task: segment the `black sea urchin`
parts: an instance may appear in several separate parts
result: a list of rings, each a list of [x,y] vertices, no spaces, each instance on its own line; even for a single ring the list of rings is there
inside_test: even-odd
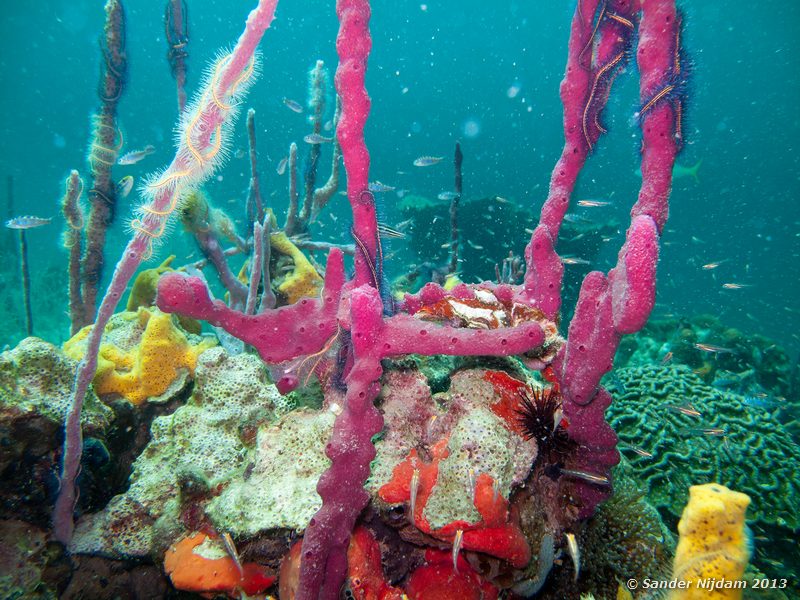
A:
[[[562,415],[562,395],[553,387],[548,388],[534,389],[524,394],[520,394],[520,407],[516,410],[520,425],[526,440],[536,440],[539,450],[539,458],[555,453],[560,455],[568,452],[571,448],[572,444],[565,430],[566,422]]]
[[[520,424],[526,440],[535,439],[538,443],[545,442],[554,434],[557,427],[562,403],[561,396],[553,387],[540,389],[532,389],[529,394],[520,394],[520,406],[517,410]]]

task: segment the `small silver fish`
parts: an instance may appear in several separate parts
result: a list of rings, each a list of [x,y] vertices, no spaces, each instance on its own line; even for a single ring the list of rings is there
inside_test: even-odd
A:
[[[564,221],[575,224],[589,224],[593,222],[584,216],[571,213],[564,214]]]
[[[560,468],[561,474],[586,481],[590,483],[601,485],[610,485],[610,480],[605,476],[584,471]]]
[[[503,204],[511,204],[511,201],[503,197],[497,196],[495,196],[494,199],[497,202]]]
[[[453,565],[454,571],[458,571],[457,565],[458,561],[458,557],[463,544],[463,538],[464,530],[458,529],[455,534],[452,551],[452,555]]]
[[[731,283],[724,283],[722,286],[723,289],[737,290],[742,289],[747,287],[751,286],[747,284]]]
[[[388,238],[403,239],[407,237],[405,233],[392,228],[384,223],[378,222],[378,232],[381,237]]]
[[[635,446],[627,444],[621,444],[621,448],[629,450],[642,457],[647,458],[653,458],[653,454],[645,450]]]
[[[722,260],[720,261],[712,262],[702,265],[701,269],[706,270],[712,270],[717,268],[727,260]]]
[[[128,196],[133,187],[134,179],[132,175],[128,175],[119,180],[116,190],[118,198],[124,198]]]
[[[241,577],[244,577],[244,571],[237,551],[231,535],[227,532],[222,534],[222,538],[225,549],[234,563]]]
[[[135,151],[128,152],[119,158],[117,162],[118,165],[133,165],[139,162],[147,156],[155,152],[155,147],[152,145],[147,145],[144,149]]]
[[[414,166],[421,167],[431,166],[437,164],[442,161],[444,157],[437,157],[433,156],[423,155],[414,160],[413,163]]]
[[[718,437],[722,437],[726,435],[727,431],[722,428],[685,428],[680,431],[680,433],[685,434],[701,434],[707,436]]]
[[[474,468],[468,468],[468,483],[470,494],[470,499],[474,498],[476,486],[476,477]]]
[[[676,412],[678,412],[687,416],[696,417],[702,416],[702,414],[690,404],[687,404],[682,406],[671,405],[667,405],[667,408]]]
[[[580,571],[580,552],[575,534],[568,531],[565,535],[567,542],[567,546],[568,552],[573,562],[575,570],[574,573],[574,581],[577,581]]]
[[[419,469],[414,469],[412,475],[410,483],[410,506],[411,510],[410,519],[413,524],[415,520],[415,513],[418,491],[419,493],[419,485],[420,473]]]
[[[578,206],[585,207],[605,207],[610,205],[611,203],[607,201],[589,200],[579,200],[577,203]]]
[[[450,201],[460,196],[458,194],[451,191],[443,191],[438,194],[437,199],[445,201]]]
[[[44,218],[33,216],[19,216],[6,221],[5,226],[10,229],[14,229],[21,230],[37,228],[50,223],[52,219],[50,218]]]
[[[485,248],[482,246],[474,243],[470,240],[467,240],[467,244],[471,247],[476,250],[482,250]]]
[[[561,262],[566,265],[587,265],[591,264],[590,261],[581,258],[575,257],[561,257]]]
[[[722,347],[709,344],[701,343],[694,343],[694,347],[702,351],[712,353],[721,353],[719,354],[733,353],[732,349]]]
[[[308,144],[315,145],[325,143],[329,143],[333,141],[333,137],[326,137],[321,135],[317,133],[312,133],[304,136],[303,140]]]
[[[299,114],[303,112],[302,106],[297,102],[284,96],[283,100],[283,104],[288,108],[294,112]]]
[[[388,185],[376,180],[375,182],[370,182],[368,185],[368,191],[375,193],[383,193],[396,190],[396,188]]]
[[[277,166],[276,171],[278,175],[282,175],[285,173],[288,162],[288,157],[283,157],[279,162]]]

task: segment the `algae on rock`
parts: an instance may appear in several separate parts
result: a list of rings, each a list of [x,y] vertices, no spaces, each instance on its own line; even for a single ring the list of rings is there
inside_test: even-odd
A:
[[[30,337],[21,341],[18,346],[0,354],[0,434],[11,443],[0,444],[0,474],[24,453],[40,456],[60,444],[57,433],[62,427],[71,403],[71,393],[78,361],[67,356],[57,347],[38,338]],[[89,389],[81,416],[81,423],[85,437],[102,436],[113,417],[113,411],[98,400],[96,395]]]
[[[266,368],[256,356],[244,354],[231,357],[221,348],[212,348],[200,356],[197,368],[194,393],[188,402],[170,415],[156,418],[151,426],[152,440],[134,463],[129,490],[113,498],[104,510],[84,517],[78,523],[71,548],[72,553],[97,553],[118,558],[147,556],[160,553],[184,527],[180,519],[182,512],[191,506],[201,509],[212,486],[225,486],[230,479],[244,470],[253,447],[257,428],[269,423],[283,400],[268,379]]]

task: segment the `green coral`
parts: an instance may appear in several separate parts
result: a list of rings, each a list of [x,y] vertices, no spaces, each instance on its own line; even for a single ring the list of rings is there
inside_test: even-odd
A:
[[[0,444],[0,471],[4,471],[7,466],[25,453],[39,457],[55,445],[56,430],[60,429],[65,419],[71,403],[71,393],[78,362],[65,355],[60,349],[38,338],[30,337],[20,342],[19,346],[0,354],[0,436],[4,443]],[[100,402],[91,390],[87,394],[81,416],[81,421],[85,437],[102,435],[113,418],[112,410]]]
[[[662,522],[657,510],[646,501],[636,482],[629,477],[622,475],[623,467],[616,469],[614,480],[614,494],[602,504],[588,522],[579,537],[579,545],[583,550],[581,583],[588,586],[598,597],[616,598],[618,583],[633,578],[638,580],[663,578],[668,580],[671,569],[674,540]]]
[[[624,452],[627,452],[640,481],[647,485],[648,497],[656,507],[663,507],[677,517],[685,505],[690,484],[713,481],[748,494],[754,499],[750,515],[755,522],[796,529],[800,524],[796,506],[800,505],[800,484],[795,473],[800,472],[800,451],[782,425],[766,409],[749,405],[745,397],[729,392],[722,392],[706,384],[685,365],[659,366],[655,365],[617,369],[610,387],[614,398],[607,418],[618,433]],[[700,413],[699,417],[685,415],[674,408],[689,404]],[[634,446],[652,455],[645,457],[623,448]]]
[[[782,347],[767,337],[757,334],[747,334],[734,328],[728,327],[715,317],[708,315],[698,315],[693,317],[650,321],[639,334],[623,338],[615,362],[616,367],[659,363],[671,352],[673,362],[688,365],[706,382],[715,382],[715,386],[741,393],[758,385],[774,394],[789,396],[793,382],[800,374],[800,367]],[[699,348],[696,344],[708,344],[725,348],[724,352],[710,353]]]
[[[313,411],[302,409],[290,413],[273,426],[259,428],[252,467],[231,480],[219,496],[209,503],[206,512],[217,529],[231,532],[235,536],[251,537],[263,531],[275,529],[294,529],[300,533],[323,503],[315,489],[320,476],[331,464],[324,452],[333,427],[334,415],[331,411]]]
[[[188,504],[196,505],[202,513],[203,494],[215,486],[222,486],[245,469],[260,425],[269,423],[277,410],[285,410],[284,401],[269,381],[266,368],[256,356],[244,354],[230,356],[221,348],[211,348],[199,358],[193,395],[187,403],[170,415],[155,418],[151,427],[151,441],[134,463],[130,488],[124,493],[114,497],[103,511],[90,515],[79,521],[70,550],[74,553],[100,554],[117,558],[143,557],[161,552],[182,529],[179,517]]]

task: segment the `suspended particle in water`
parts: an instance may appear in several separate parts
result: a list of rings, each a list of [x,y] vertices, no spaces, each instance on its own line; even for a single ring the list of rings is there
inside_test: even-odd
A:
[[[473,138],[477,137],[480,133],[481,128],[480,124],[477,120],[473,119],[469,119],[464,122],[462,127],[463,135],[467,138]]]

